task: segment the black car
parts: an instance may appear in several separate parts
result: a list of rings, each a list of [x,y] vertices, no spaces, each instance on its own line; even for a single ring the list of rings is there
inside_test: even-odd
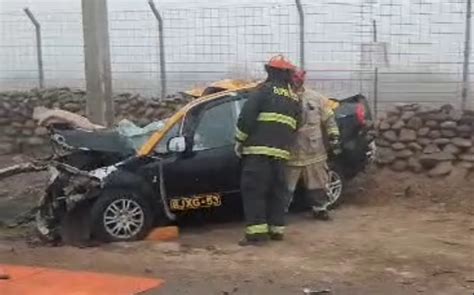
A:
[[[204,211],[211,215],[218,212],[240,210],[240,192],[239,188],[240,172],[240,161],[233,151],[235,125],[240,110],[254,85],[244,87],[214,93],[192,101],[165,122],[138,151],[134,150],[128,139],[113,130],[91,132],[74,129],[54,129],[51,136],[53,145],[61,156],[50,168],[52,177],[45,194],[41,200],[37,216],[37,227],[42,236],[51,239],[59,239],[68,219],[81,219],[80,226],[86,228],[94,238],[105,241],[122,241],[142,239],[155,224],[177,221],[183,215],[198,211]],[[343,154],[330,158],[331,180],[328,185],[331,202],[335,204],[341,200],[343,181],[352,178],[366,166],[372,153],[372,140],[368,135],[368,122],[371,118],[366,99],[361,94],[346,99],[333,101],[338,124],[342,133]]]

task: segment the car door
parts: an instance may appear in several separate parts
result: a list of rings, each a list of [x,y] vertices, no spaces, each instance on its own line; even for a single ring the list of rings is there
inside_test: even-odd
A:
[[[236,121],[245,97],[237,94],[223,97],[200,106],[186,115],[181,135],[186,137],[188,145],[186,152],[179,154],[171,161],[165,165],[165,184],[170,198],[187,198],[202,195],[218,195],[221,201],[228,197],[239,195],[240,179],[240,159],[234,154],[234,137]]]

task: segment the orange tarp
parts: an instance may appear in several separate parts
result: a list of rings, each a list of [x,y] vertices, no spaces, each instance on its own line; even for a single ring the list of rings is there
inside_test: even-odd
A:
[[[79,271],[70,271],[46,268],[20,266],[6,265],[0,265],[0,270],[9,275],[10,279],[6,280],[0,280],[0,294],[3,295],[102,295],[126,295],[137,294],[158,287],[163,284],[163,280],[139,277],[135,277]]]

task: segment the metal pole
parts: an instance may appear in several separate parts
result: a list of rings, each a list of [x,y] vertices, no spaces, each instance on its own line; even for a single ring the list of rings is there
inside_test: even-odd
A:
[[[470,90],[469,67],[470,63],[471,45],[471,27],[472,5],[472,0],[467,0],[466,12],[465,35],[464,58],[463,65],[462,100],[461,105],[461,109],[464,110],[467,108],[467,98]]]
[[[111,66],[110,55],[110,47],[108,25],[107,0],[82,0],[82,15],[83,23],[84,45],[85,71],[86,79],[87,95],[86,112],[89,119],[98,124],[112,126],[114,119],[114,112],[112,96]]]
[[[44,88],[44,71],[43,67],[42,48],[41,26],[40,24],[29,9],[30,8],[24,8],[24,11],[27,16],[35,27],[36,39],[37,62],[38,66],[38,70],[39,88]]]
[[[375,119],[377,118],[378,108],[378,67],[379,66],[375,65],[374,72],[374,94],[373,92],[374,99],[373,103],[374,111],[374,115]],[[373,41],[374,45],[378,42],[377,39],[377,25],[376,20],[373,20]]]
[[[166,69],[165,52],[163,26],[163,20],[160,14],[153,1],[154,0],[149,0],[148,3],[158,23],[159,38],[160,62],[160,69],[161,91],[161,99],[165,99],[167,92],[167,86]]]
[[[299,19],[299,30],[300,51],[300,68],[303,69],[305,68],[305,26],[304,11],[302,5],[301,0],[295,0],[296,6],[298,11]]]

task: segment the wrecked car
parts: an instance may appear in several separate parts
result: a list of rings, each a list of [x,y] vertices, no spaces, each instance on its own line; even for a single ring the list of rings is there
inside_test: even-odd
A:
[[[37,229],[42,236],[50,240],[59,239],[68,219],[80,220],[79,225],[87,230],[87,235],[102,241],[126,241],[143,239],[154,225],[175,222],[182,216],[190,212],[205,211],[210,214],[222,210],[234,210],[240,198],[240,161],[233,151],[235,126],[239,112],[255,84],[247,84],[220,90],[193,100],[167,120],[158,122],[156,129],[137,149],[136,141],[131,140],[115,129],[88,131],[56,127],[52,129],[51,140],[58,156],[57,161],[50,167],[51,179],[44,195],[41,199],[36,218]],[[330,181],[328,185],[329,197],[333,205],[342,201],[344,183],[364,169],[373,154],[373,140],[369,135],[370,110],[366,99],[360,94],[341,100],[331,99],[342,135],[343,154],[330,158]]]

